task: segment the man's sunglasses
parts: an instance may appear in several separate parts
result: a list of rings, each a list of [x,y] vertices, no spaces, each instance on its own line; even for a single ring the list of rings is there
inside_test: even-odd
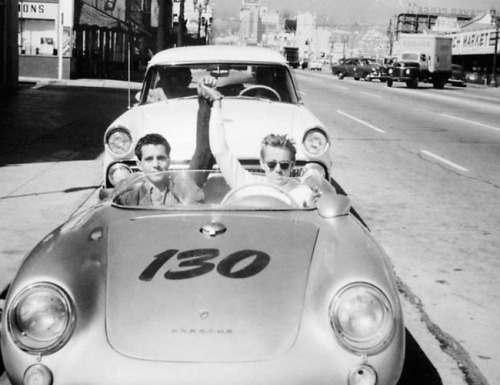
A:
[[[266,162],[267,167],[271,170],[271,171],[275,169],[279,163],[279,165],[281,170],[285,171],[289,169],[293,162],[289,161],[283,161],[279,162],[275,161],[270,161]]]

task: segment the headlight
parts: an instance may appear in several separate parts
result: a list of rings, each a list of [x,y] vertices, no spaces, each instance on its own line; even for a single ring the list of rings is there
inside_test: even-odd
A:
[[[388,68],[388,73],[391,74],[393,73],[393,69],[391,67],[389,70]]]
[[[393,336],[395,331],[395,322],[392,309],[389,301],[382,291],[374,286],[367,283],[356,283],[344,287],[333,299],[330,311],[330,320],[333,328],[341,343],[350,351],[368,354],[373,354],[383,349]]]
[[[126,154],[130,150],[132,143],[132,138],[128,130],[119,127],[111,130],[108,134],[106,139],[106,143],[110,151],[114,154],[118,156]]]
[[[15,342],[21,349],[30,353],[50,353],[60,348],[68,339],[74,324],[74,312],[69,299],[63,290],[53,284],[45,283],[38,283],[27,288],[15,297],[9,310],[8,320],[10,332]]]
[[[116,186],[120,181],[124,179],[128,176],[133,173],[133,172],[130,167],[123,163],[114,163],[108,170],[108,171],[107,175],[108,179],[113,186]]]
[[[408,76],[410,74],[410,70],[408,69],[406,69],[405,72]]]
[[[314,128],[309,130],[308,130],[304,136],[303,143],[305,150],[309,155],[314,157],[318,157],[324,154],[328,150],[329,146],[329,141],[326,134],[322,129],[318,128]]]

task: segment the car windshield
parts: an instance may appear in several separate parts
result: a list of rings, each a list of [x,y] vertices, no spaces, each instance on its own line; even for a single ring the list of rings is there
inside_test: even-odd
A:
[[[262,98],[289,103],[297,103],[298,99],[296,90],[288,67],[280,65],[226,64],[197,64],[177,66],[167,65],[158,65],[150,67],[147,72],[141,96],[141,104],[153,103],[164,100],[197,96],[197,85],[205,77],[210,76],[217,79],[217,90],[227,97],[241,97]]]
[[[231,190],[219,170],[209,171],[173,170],[146,174],[138,173],[134,174],[115,188],[111,197],[114,206],[139,209],[178,210],[259,210],[267,211],[274,210],[305,210],[296,205],[292,197],[282,188],[266,183],[264,173],[253,173],[256,177],[256,183]],[[298,180],[294,178],[284,178],[280,181],[284,184],[290,183],[296,185]],[[163,194],[153,187],[154,186],[162,186]]]

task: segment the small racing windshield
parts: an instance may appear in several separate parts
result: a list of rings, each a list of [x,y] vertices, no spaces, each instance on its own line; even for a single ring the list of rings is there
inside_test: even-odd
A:
[[[254,178],[251,183],[231,189],[221,173],[217,171],[206,171],[177,170],[144,174],[137,173],[123,181],[114,189],[112,197],[113,204],[120,207],[151,208],[167,210],[176,209],[194,209],[199,210],[210,209],[237,210],[241,209],[262,210],[286,210],[311,209],[315,207],[315,200],[313,194],[314,189],[306,184],[302,184],[297,178],[288,178],[282,177],[278,180],[269,181],[262,173],[249,174]],[[304,204],[307,200],[312,203]]]

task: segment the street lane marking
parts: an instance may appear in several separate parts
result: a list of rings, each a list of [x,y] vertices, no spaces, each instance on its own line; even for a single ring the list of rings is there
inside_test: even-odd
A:
[[[364,121],[348,114],[342,111],[338,110],[336,111],[339,113],[345,116],[374,130],[380,133],[381,133],[385,134],[386,132],[384,130],[380,129],[379,128],[372,125],[371,124]]]
[[[441,113],[440,115],[446,117],[464,122],[487,128],[489,128],[495,130],[500,131],[500,128],[488,125],[473,121],[461,118],[456,117],[451,115]]]
[[[421,150],[422,153],[439,161],[447,165],[456,169],[464,172],[468,172],[468,169],[465,168],[461,166],[446,159],[426,150]]]

